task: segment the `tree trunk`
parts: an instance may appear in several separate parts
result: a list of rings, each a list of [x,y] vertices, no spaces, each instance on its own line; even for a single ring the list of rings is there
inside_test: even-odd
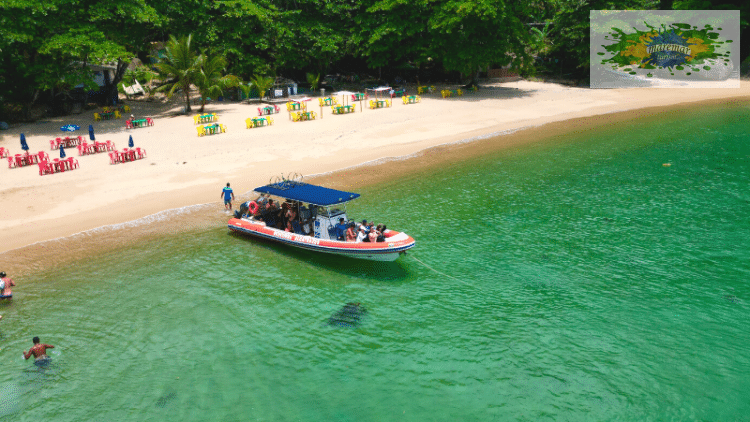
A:
[[[122,81],[124,74],[127,69],[129,62],[124,62],[118,58],[117,64],[114,77],[106,87],[106,102],[114,101],[118,96],[117,85]]]
[[[185,108],[186,113],[188,113],[192,111],[190,106],[189,89],[189,84],[188,87],[183,89],[185,94],[186,104],[186,110]]]

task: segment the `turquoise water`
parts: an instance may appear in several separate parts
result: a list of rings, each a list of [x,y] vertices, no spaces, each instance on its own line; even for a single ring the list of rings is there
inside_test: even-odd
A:
[[[660,116],[655,122],[636,121],[559,137],[552,143],[513,149],[365,190],[350,208],[354,215],[404,230],[418,240],[413,252],[394,263],[370,263],[325,256],[231,235],[224,226],[161,238],[124,250],[100,251],[79,262],[19,281],[13,303],[0,305],[4,319],[0,324],[0,420],[225,421],[340,421],[743,420],[750,412],[750,352],[748,348],[750,315],[750,107],[735,106]],[[56,346],[51,367],[41,370],[20,357],[35,335]],[[360,302],[368,311],[357,328],[329,327],[326,319],[349,301]]]

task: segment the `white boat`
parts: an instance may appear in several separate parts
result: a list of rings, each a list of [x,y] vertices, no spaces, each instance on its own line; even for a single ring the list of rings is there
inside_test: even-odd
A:
[[[299,248],[320,252],[340,255],[360,259],[384,261],[393,261],[415,246],[416,241],[405,233],[387,229],[383,231],[384,240],[379,242],[349,242],[337,240],[336,227],[342,217],[348,226],[350,220],[346,212],[346,203],[359,197],[359,194],[336,190],[300,182],[286,180],[259,187],[253,191],[263,194],[268,194],[285,200],[291,207],[299,209],[295,233],[267,225],[266,221],[277,220],[272,216],[266,215],[265,221],[257,203],[250,203],[250,215],[245,216],[240,214],[229,220],[228,227],[230,231],[258,237]],[[309,233],[304,233],[302,226],[309,226]]]

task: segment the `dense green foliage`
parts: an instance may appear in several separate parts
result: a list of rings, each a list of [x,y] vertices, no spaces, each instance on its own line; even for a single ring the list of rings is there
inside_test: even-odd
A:
[[[115,78],[107,88],[113,93],[131,60],[137,57],[150,67],[155,43],[190,37],[196,61],[205,50],[225,61],[211,72],[213,90],[228,86],[220,73],[228,73],[247,80],[253,75],[285,76],[304,81],[306,74],[350,73],[388,79],[398,76],[411,81],[445,79],[469,81],[488,67],[507,66],[525,73],[550,72],[585,79],[589,66],[589,11],[593,9],[740,9],[743,28],[741,42],[743,59],[748,53],[747,20],[750,3],[744,0],[422,0],[218,0],[196,1],[127,0],[115,3],[98,0],[6,0],[0,3],[0,102],[25,105],[27,110],[37,101],[52,105],[64,101],[71,88],[83,83],[86,90],[91,88],[91,71],[87,64],[108,64],[116,66]],[[169,88],[185,88],[185,81],[196,82],[190,74],[171,73]],[[557,62],[553,69],[538,63]]]

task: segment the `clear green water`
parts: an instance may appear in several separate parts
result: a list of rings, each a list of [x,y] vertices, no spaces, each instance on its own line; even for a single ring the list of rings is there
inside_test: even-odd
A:
[[[651,123],[636,121],[559,138],[555,143],[506,151],[431,173],[368,189],[349,211],[407,232],[419,241],[412,254],[395,263],[369,263],[319,255],[231,235],[222,227],[165,238],[119,252],[98,252],[90,258],[18,286],[14,303],[0,305],[5,318],[0,324],[0,419],[18,421],[219,421],[378,421],[741,420],[750,414],[750,285],[750,107],[734,106],[666,116]],[[369,311],[357,329],[327,326],[326,319],[348,301],[361,302]],[[34,335],[55,346],[52,367],[42,371],[20,357]]]

